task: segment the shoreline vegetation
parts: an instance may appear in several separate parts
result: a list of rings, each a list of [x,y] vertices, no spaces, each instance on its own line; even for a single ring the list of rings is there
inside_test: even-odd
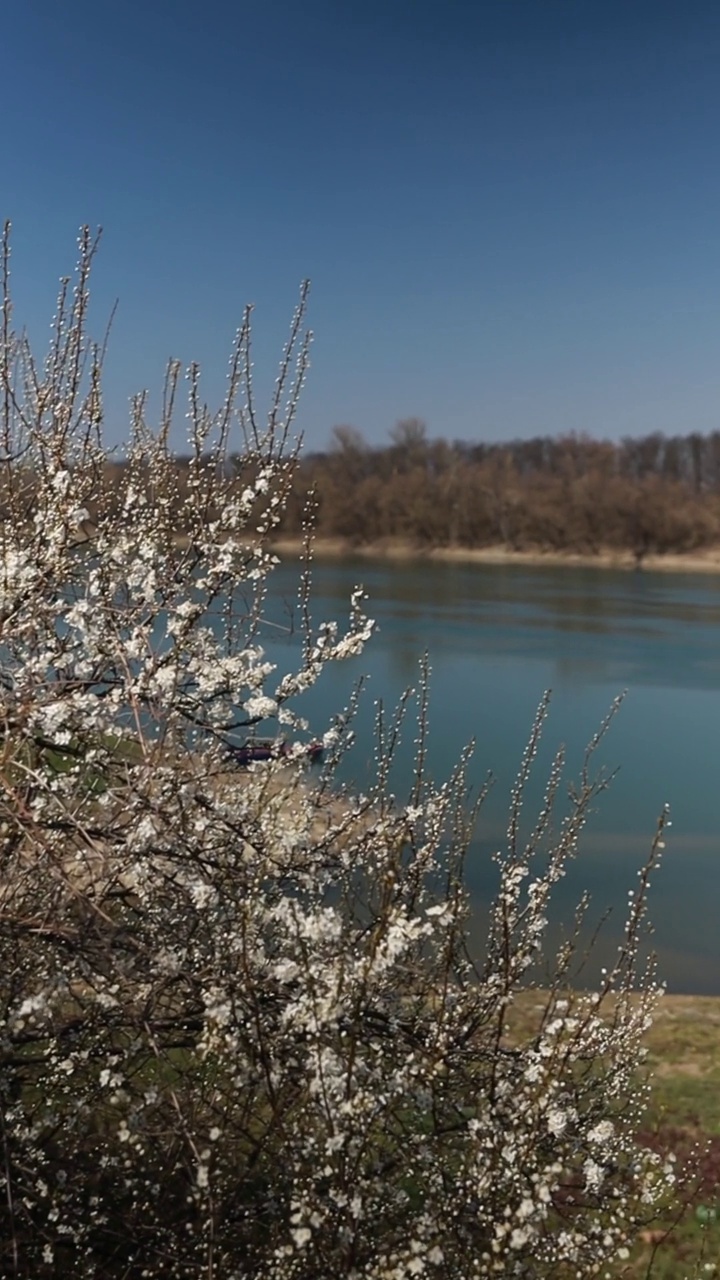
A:
[[[590,553],[536,549],[518,550],[502,545],[479,547],[450,546],[424,547],[403,539],[388,539],[359,544],[344,539],[319,537],[313,540],[313,554],[318,558],[334,559],[351,558],[396,561],[427,561],[445,564],[588,568],[651,572],[687,572],[720,574],[720,544],[689,552],[650,554],[639,558],[630,551],[604,549]],[[279,537],[272,541],[271,548],[280,557],[294,558],[303,555],[304,541],[298,538]]]
[[[252,493],[253,534],[282,555],[296,556],[311,528],[316,555],[465,564],[518,565],[720,573],[720,432],[667,437],[660,434],[610,443],[576,435],[501,442],[432,440],[419,418],[396,423],[387,445],[369,444],[354,427],[335,426],[327,449],[300,454],[300,439],[293,442],[283,462],[280,490],[271,494],[258,442],[220,459],[211,452],[167,455],[165,463],[163,526],[181,547],[202,536],[203,525],[217,528],[224,500],[241,510]],[[129,483],[137,501],[154,508],[162,483],[148,457],[138,457],[132,463],[108,456],[99,467],[105,519]],[[34,508],[36,480],[21,462],[28,511]],[[189,527],[186,514],[195,498],[202,504],[202,523]],[[96,495],[88,495],[87,508],[90,524],[100,510]]]

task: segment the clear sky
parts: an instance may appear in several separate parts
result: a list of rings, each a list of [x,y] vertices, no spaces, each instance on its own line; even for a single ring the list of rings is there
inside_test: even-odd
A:
[[[0,91],[2,106],[0,216],[13,219],[16,313],[40,345],[45,339],[58,277],[71,267],[78,224],[103,224],[104,236],[94,295],[97,330],[119,296],[107,381],[109,440],[125,436],[126,399],[141,386],[159,394],[166,357],[201,360],[209,399],[219,396],[233,332],[245,301],[254,301],[258,373],[269,388],[302,277],[312,278],[311,323],[317,337],[301,422],[310,447],[324,446],[335,423],[350,423],[378,442],[400,416],[421,415],[433,436],[496,439],[575,430],[603,436],[720,428],[720,4],[715,0],[139,0],[18,0],[3,7]]]

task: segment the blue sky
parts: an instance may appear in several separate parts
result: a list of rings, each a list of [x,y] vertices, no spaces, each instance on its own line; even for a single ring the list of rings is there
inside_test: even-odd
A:
[[[259,389],[270,388],[301,278],[312,278],[313,364],[300,421],[310,447],[324,447],[335,423],[350,423],[378,442],[401,416],[421,415],[434,437],[497,439],[576,430],[602,436],[720,428],[720,4],[684,0],[260,0],[113,0],[22,0],[3,13],[1,217],[13,219],[16,313],[39,346],[45,341],[58,277],[71,267],[78,224],[102,224],[105,234],[94,287],[95,325],[100,331],[115,297],[120,300],[107,371],[108,442],[125,437],[127,398],[143,386],[157,405],[166,357],[202,361],[208,399],[219,397],[231,339],[245,302],[254,301]]]

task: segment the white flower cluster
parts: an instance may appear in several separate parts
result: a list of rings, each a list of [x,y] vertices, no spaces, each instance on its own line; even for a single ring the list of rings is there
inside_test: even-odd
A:
[[[557,839],[549,840],[557,766],[531,844],[519,840],[518,815],[539,725],[516,789],[484,968],[470,959],[462,861],[470,836],[463,769],[439,788],[419,774],[406,809],[388,795],[385,757],[367,798],[332,787],[332,772],[351,736],[350,717],[340,717],[324,736],[330,764],[312,786],[294,754],[238,771],[226,752],[236,733],[266,719],[299,725],[289,701],[318,680],[326,664],[358,654],[373,632],[360,589],[352,597],[345,633],[333,622],[303,634],[295,672],[278,676],[256,639],[275,559],[263,543],[282,511],[293,468],[288,435],[307,361],[300,306],[265,434],[252,407],[247,317],[231,361],[227,402],[213,419],[201,404],[197,370],[189,370],[191,465],[180,496],[166,426],[153,436],[136,401],[128,462],[111,484],[100,448],[99,358],[80,376],[92,241],[84,236],[76,291],[64,295],[43,385],[23,343],[5,341],[0,382],[29,388],[27,406],[7,398],[8,519],[0,526],[3,766],[0,776],[0,1091],[4,1152],[0,1167],[0,1249],[22,1275],[177,1277],[251,1277],[255,1280],[404,1280],[408,1277],[591,1275],[617,1254],[671,1191],[674,1172],[634,1141],[641,1096],[633,1074],[654,995],[652,982],[632,1000],[643,895],[631,906],[625,950],[595,997],[560,995],[563,966],[533,1035],[517,1043],[505,1033],[512,1006],[545,938],[547,898],[575,849],[594,790],[586,785]],[[229,434],[236,414],[247,442],[239,477],[232,475]],[[171,403],[179,371],[171,365],[166,398]]]

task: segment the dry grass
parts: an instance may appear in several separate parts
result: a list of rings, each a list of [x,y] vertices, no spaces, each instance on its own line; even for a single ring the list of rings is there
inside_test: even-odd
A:
[[[637,557],[630,551],[599,551],[594,554],[541,550],[515,551],[503,545],[479,547],[424,547],[407,540],[386,539],[356,545],[341,538],[321,538],[314,540],[314,554],[320,558],[340,558],[350,556],[372,559],[379,558],[395,561],[420,560],[447,563],[487,565],[551,566],[631,570],[638,571]],[[642,571],[696,572],[720,573],[720,545],[686,553],[648,554],[642,558]],[[298,538],[279,538],[273,542],[272,550],[280,556],[295,557],[301,554],[304,544]]]

